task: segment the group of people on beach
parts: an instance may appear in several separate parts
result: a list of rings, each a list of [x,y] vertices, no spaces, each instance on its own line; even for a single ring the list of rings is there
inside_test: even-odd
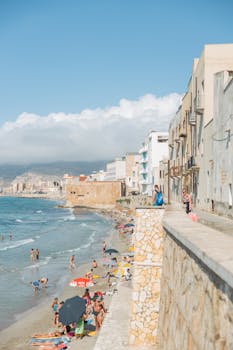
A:
[[[36,292],[40,289],[40,285],[42,288],[46,288],[47,286],[48,279],[47,277],[43,277],[38,280],[36,280],[32,282],[30,282],[32,286],[34,291]]]
[[[128,256],[121,256],[116,253],[111,254],[107,251],[107,242],[103,240],[101,249],[102,253],[102,257],[103,261],[108,261],[108,264],[103,264],[103,267],[98,265],[102,265],[100,262],[93,258],[91,262],[90,270],[86,272],[83,278],[90,280],[93,284],[95,291],[91,291],[87,287],[81,297],[85,300],[85,311],[77,322],[69,324],[63,324],[60,322],[59,315],[62,307],[66,301],[59,301],[58,297],[54,298],[51,304],[52,316],[52,323],[56,330],[54,334],[67,337],[70,339],[75,338],[83,338],[84,334],[94,333],[99,331],[103,323],[107,310],[104,300],[104,296],[107,295],[112,296],[117,290],[117,279],[123,281],[129,281],[131,278],[130,264],[132,259]],[[41,285],[46,286],[48,279],[41,278],[40,280],[31,282],[35,291],[38,291]],[[72,274],[77,270],[74,254],[69,257],[69,269]],[[99,286],[100,290],[96,290],[96,286],[101,279],[104,279],[107,284],[103,283]],[[34,258],[36,256],[33,247],[31,250],[30,256]],[[120,276],[115,272],[119,270],[121,271]],[[133,225],[126,228],[131,230]],[[91,328],[92,332],[89,331]],[[105,290],[104,292],[101,288]]]

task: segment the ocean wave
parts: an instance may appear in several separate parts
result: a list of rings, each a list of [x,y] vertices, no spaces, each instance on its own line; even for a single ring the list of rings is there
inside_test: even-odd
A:
[[[41,210],[37,210],[36,213],[40,214],[40,213],[44,212]]]
[[[34,237],[37,239],[39,239],[41,237],[38,235]]]
[[[47,256],[49,257],[46,257],[42,260],[37,261],[33,264],[29,265],[24,268],[25,270],[34,268],[38,268],[40,267],[48,264],[52,257],[51,256]]]
[[[76,247],[78,248],[68,249],[70,250],[59,251],[54,254],[56,255],[66,255],[68,253],[74,253],[80,251],[81,247]]]
[[[84,248],[85,249],[89,247],[94,243],[95,239],[96,231],[93,231],[90,237],[89,238],[88,242],[86,242],[88,243],[84,245],[79,248]]]
[[[19,219],[14,220],[18,223],[22,223],[23,221],[20,219]]]
[[[81,223],[80,226],[83,227],[87,227],[87,224],[85,223]]]
[[[1,247],[0,246],[0,251],[5,251],[9,249],[12,249],[17,248],[24,245],[34,242],[34,239],[30,238],[28,239],[16,241],[13,241],[5,243],[2,244],[5,246]]]
[[[63,219],[63,221],[72,221],[76,220],[76,219],[75,215],[70,215],[70,216]]]

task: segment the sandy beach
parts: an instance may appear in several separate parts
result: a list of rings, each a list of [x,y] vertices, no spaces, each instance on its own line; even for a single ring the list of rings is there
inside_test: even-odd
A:
[[[24,349],[32,349],[36,347],[30,345],[31,336],[36,333],[45,333],[52,332],[58,329],[53,327],[53,315],[51,307],[52,299],[47,298],[43,303],[21,315],[20,319],[9,327],[0,332],[0,336],[1,350]],[[131,242],[131,235],[119,235],[118,231],[113,228],[110,236],[106,238],[107,247],[113,247],[121,253],[127,252],[127,250]],[[82,296],[84,289],[80,288],[73,288],[68,285],[70,273],[67,270],[67,284],[62,291],[58,291],[57,296],[60,302],[76,295]],[[104,211],[99,211],[100,214],[109,217],[113,220],[113,224],[117,222],[123,223],[129,221],[126,212],[110,211],[102,210]],[[86,336],[81,340],[82,349],[90,350],[93,349],[95,343],[98,335],[90,337]],[[90,270],[91,266],[91,260],[90,262],[79,266],[73,274],[73,278],[84,276],[86,272]],[[95,280],[97,284],[89,289],[92,294],[95,290],[106,291],[107,287],[107,281],[103,278],[99,278]],[[106,272],[105,267],[101,266],[101,261],[98,261],[98,267],[95,272],[98,275],[103,277]],[[106,295],[104,299],[107,308],[111,300],[111,296]],[[81,341],[80,340],[72,340],[71,345],[72,349],[76,348],[75,344]]]

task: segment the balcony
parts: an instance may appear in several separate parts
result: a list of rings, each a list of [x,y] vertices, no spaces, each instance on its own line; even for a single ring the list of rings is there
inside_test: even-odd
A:
[[[144,157],[146,158],[142,157],[140,161],[142,163],[147,163],[148,161],[148,157]]]
[[[196,125],[196,113],[194,113],[190,111],[188,113],[188,123],[191,125]]]
[[[143,174],[147,174],[148,173],[148,169],[146,167],[144,170],[143,168],[140,172],[141,176]]]
[[[203,114],[204,110],[204,95],[202,94],[198,94],[194,99],[194,109],[197,114]]]
[[[147,153],[148,149],[148,144],[144,144],[142,148],[139,150],[139,154],[146,153]]]

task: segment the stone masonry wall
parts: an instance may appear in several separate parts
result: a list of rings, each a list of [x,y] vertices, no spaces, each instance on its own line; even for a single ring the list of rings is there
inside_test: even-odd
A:
[[[159,339],[160,345],[159,349],[166,350],[233,350],[233,291],[231,287],[204,264],[188,249],[168,233],[165,233],[164,240],[164,247],[163,270],[161,285],[161,293],[159,323]],[[193,232],[195,236],[195,225]]]
[[[159,312],[160,292],[161,266],[162,262],[163,246],[162,242],[163,238],[162,218],[164,214],[164,209],[159,207],[148,207],[146,208],[140,208],[136,209],[136,223],[134,241],[135,250],[134,255],[133,293],[132,298],[132,305],[130,325],[129,340],[129,345],[138,345],[142,344],[155,345],[157,341],[158,317]]]

